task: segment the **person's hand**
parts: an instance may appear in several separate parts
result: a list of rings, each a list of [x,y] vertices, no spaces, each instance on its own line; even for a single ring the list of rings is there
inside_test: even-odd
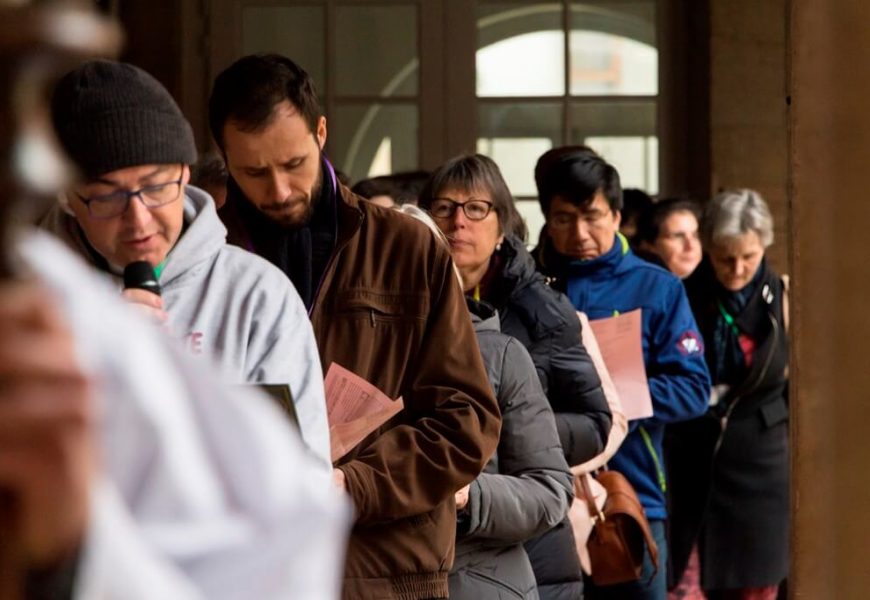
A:
[[[134,288],[123,289],[122,296],[144,314],[153,319],[160,324],[166,323],[168,316],[164,309],[164,305],[162,297],[146,290]]]
[[[467,506],[469,499],[470,484],[465,486],[455,493],[455,501],[457,510],[462,510]]]
[[[713,407],[718,405],[721,399],[729,392],[730,388],[727,384],[719,384],[712,387],[708,403],[709,407]]]
[[[90,503],[89,491],[96,469],[93,442],[93,420],[90,382],[77,364],[72,334],[65,326],[46,290],[34,283],[0,283],[0,439],[0,496],[2,500],[2,534],[12,541],[5,547],[15,549],[13,568],[31,569],[49,567],[68,558],[79,546],[86,530]],[[0,563],[0,573],[7,566]]]
[[[333,468],[333,483],[336,488],[346,491],[346,477],[344,473],[341,469]]]

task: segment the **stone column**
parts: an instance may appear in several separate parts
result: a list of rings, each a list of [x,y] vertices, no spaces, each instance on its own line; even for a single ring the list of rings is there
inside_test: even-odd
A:
[[[867,309],[870,292],[870,264],[868,260],[867,227],[870,222],[870,108],[870,44],[866,43],[870,21],[870,2],[791,0],[788,49],[791,104],[789,115],[790,208],[792,239],[790,262],[793,275],[792,316],[792,422],[794,527],[792,592],[795,598],[866,599],[870,589],[870,509],[870,352],[865,344],[870,340],[870,316]]]

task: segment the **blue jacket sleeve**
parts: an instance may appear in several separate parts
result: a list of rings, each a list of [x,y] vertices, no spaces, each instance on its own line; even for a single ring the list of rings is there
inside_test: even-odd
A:
[[[663,295],[661,308],[650,318],[651,335],[647,373],[654,414],[647,422],[668,423],[682,421],[703,415],[707,408],[711,384],[707,367],[705,362],[703,341],[693,315],[682,283],[675,279]]]

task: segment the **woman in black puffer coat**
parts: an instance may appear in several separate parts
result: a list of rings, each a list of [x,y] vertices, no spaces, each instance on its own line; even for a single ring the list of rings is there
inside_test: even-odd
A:
[[[483,155],[469,155],[452,159],[435,171],[420,196],[420,207],[428,210],[448,239],[467,294],[494,306],[499,312],[503,332],[518,339],[526,348],[531,356],[544,391],[554,412],[559,438],[569,466],[583,463],[603,451],[611,425],[611,415],[594,366],[580,340],[580,323],[572,306],[566,297],[548,287],[544,278],[535,269],[534,262],[518,237],[510,235],[523,227],[506,185],[495,163]],[[582,599],[582,576],[568,519],[526,545],[538,583],[541,599]]]

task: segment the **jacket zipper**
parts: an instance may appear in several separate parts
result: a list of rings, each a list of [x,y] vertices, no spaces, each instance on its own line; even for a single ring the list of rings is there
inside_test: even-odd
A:
[[[332,275],[331,271],[338,256],[346,247],[350,242],[353,236],[353,234],[336,246],[331,256],[317,286],[312,304],[308,312],[309,320],[314,312],[315,308],[319,305],[321,289],[328,276]],[[358,222],[357,229],[361,225],[363,218],[363,214],[358,214]],[[374,316],[372,312],[372,322],[374,325]]]

